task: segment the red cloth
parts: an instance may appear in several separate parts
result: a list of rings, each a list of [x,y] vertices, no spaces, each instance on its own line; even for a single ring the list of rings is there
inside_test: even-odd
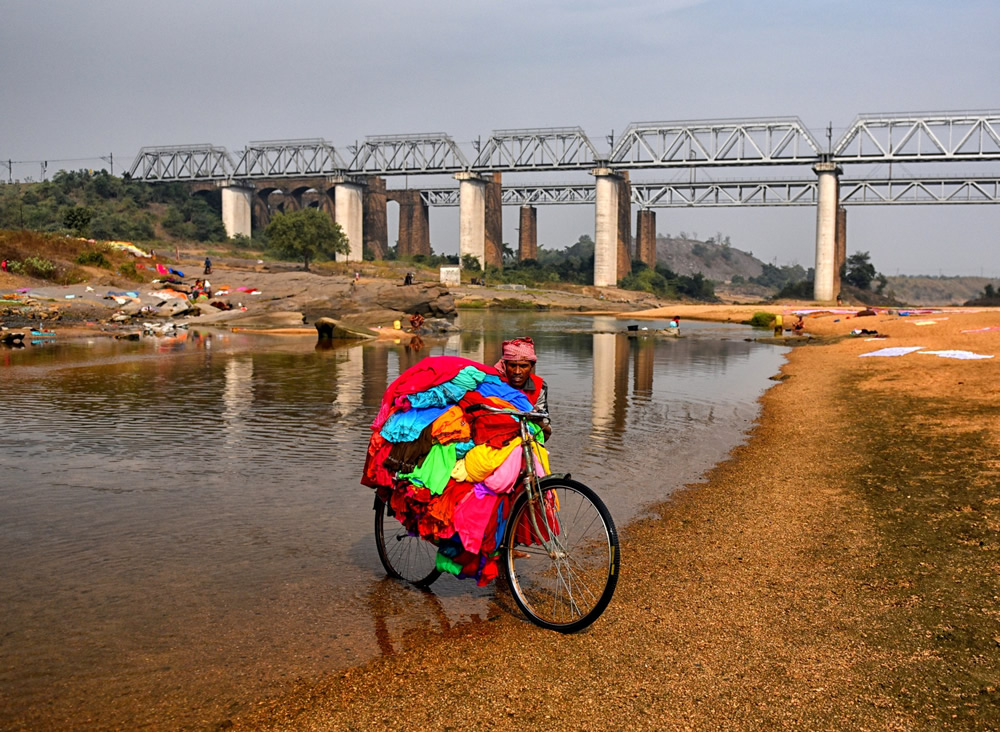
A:
[[[484,410],[468,412],[469,407],[476,404],[487,404],[494,407],[513,408],[509,403],[495,397],[485,397],[478,392],[470,391],[459,402],[459,406],[465,413],[471,427],[472,440],[478,445],[485,444],[495,448],[500,447],[519,435],[519,424],[510,415],[494,414]]]
[[[389,385],[383,397],[379,412],[372,425],[373,432],[380,430],[394,408],[409,408],[409,403],[405,396],[423,391],[453,379],[464,367],[471,366],[491,375],[500,375],[496,369],[475,361],[455,356],[438,356],[426,358],[406,370]]]

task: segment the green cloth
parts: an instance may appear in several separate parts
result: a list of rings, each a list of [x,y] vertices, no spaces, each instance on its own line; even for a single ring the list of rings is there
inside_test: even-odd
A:
[[[457,461],[455,442],[448,445],[433,445],[422,463],[411,473],[400,473],[399,477],[428,488],[432,495],[442,495]]]
[[[463,567],[452,559],[439,552],[436,555],[435,563],[437,571],[446,572],[455,575],[459,575]]]

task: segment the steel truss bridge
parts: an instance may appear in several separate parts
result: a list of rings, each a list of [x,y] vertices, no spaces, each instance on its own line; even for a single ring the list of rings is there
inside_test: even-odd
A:
[[[580,127],[495,130],[486,140],[476,140],[464,150],[446,133],[373,136],[345,148],[337,148],[322,138],[253,142],[237,154],[210,144],[141,148],[129,172],[132,179],[150,182],[207,182],[253,186],[256,179],[323,177],[360,180],[370,176],[433,175],[591,171],[600,167],[620,171],[669,170],[726,170],[730,179],[662,183],[632,182],[633,202],[641,207],[816,205],[818,187],[815,177],[755,181],[731,171],[752,166],[802,166],[824,162],[838,165],[861,164],[877,169],[883,165],[940,162],[977,164],[1000,161],[1000,111],[866,115],[858,116],[836,143],[831,138],[825,149],[797,117],[642,123],[630,124],[607,152],[601,153]],[[854,179],[841,178],[841,204],[1000,203],[1000,171],[985,175],[940,177],[907,174],[903,177],[875,173]],[[593,203],[594,183],[529,185],[504,183],[502,203],[531,205]],[[458,187],[423,189],[423,200],[431,206],[458,206]]]

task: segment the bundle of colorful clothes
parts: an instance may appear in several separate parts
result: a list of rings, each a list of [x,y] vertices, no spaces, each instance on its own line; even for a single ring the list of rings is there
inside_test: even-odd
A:
[[[437,545],[436,568],[461,577],[475,578],[479,585],[486,585],[498,574],[498,548],[502,542],[524,460],[518,421],[514,417],[471,407],[479,404],[528,411],[533,407],[525,394],[504,382],[495,368],[456,356],[429,357],[403,372],[387,389],[373,425],[362,483],[373,488],[410,533]],[[531,444],[537,475],[548,475],[549,464],[540,427],[528,424],[538,441]]]

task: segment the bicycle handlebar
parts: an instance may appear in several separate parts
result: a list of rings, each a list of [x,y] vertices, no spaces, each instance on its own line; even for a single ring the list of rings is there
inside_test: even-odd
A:
[[[523,411],[511,408],[502,408],[480,403],[471,405],[466,408],[467,413],[482,410],[486,410],[492,413],[499,414],[507,414],[513,416],[518,419],[547,419],[549,416],[548,412],[540,411]]]

